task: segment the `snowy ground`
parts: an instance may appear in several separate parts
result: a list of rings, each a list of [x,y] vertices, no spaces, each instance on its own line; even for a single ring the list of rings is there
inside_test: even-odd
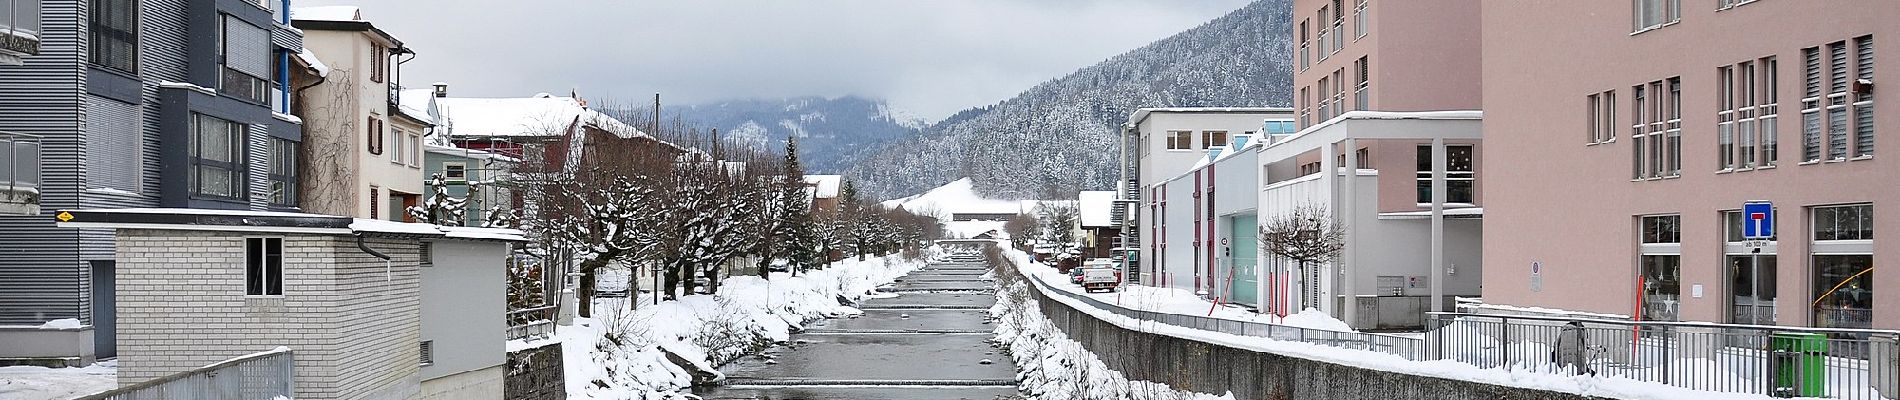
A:
[[[1030,265],[1021,269],[1026,274],[1033,275],[1057,289],[1094,298],[1100,301],[1130,309],[1176,314],[1201,316],[1233,320],[1284,325],[1304,328],[1348,332],[1354,331],[1349,325],[1318,310],[1310,309],[1284,317],[1271,314],[1261,314],[1242,307],[1228,304],[1217,305],[1187,290],[1175,288],[1165,288],[1137,285],[1125,285],[1115,292],[1086,293],[1081,286],[1070,283],[1069,277],[1053,267],[1028,261],[1026,253],[1015,251],[1011,255],[1018,258],[1019,265]]]
[[[106,361],[85,367],[73,368],[50,368],[31,366],[14,366],[0,367],[0,399],[21,400],[39,400],[70,399],[102,392],[116,388],[117,361]]]
[[[1108,368],[1099,357],[1068,337],[1044,317],[1037,303],[1028,296],[1029,283],[1021,280],[1005,281],[998,290],[998,301],[989,311],[996,321],[995,342],[1005,347],[1021,370],[1018,374],[1019,388],[1024,395],[1032,399],[1232,399],[1231,394],[1220,397],[1174,390],[1166,385],[1147,381],[1131,381],[1119,372]]]
[[[785,273],[774,273],[770,281],[752,275],[724,279],[717,295],[687,296],[655,306],[645,305],[634,311],[626,311],[625,299],[600,300],[596,318],[577,318],[573,326],[561,326],[552,340],[562,343],[570,399],[654,399],[689,397],[684,391],[696,381],[721,378],[714,366],[789,338],[789,334],[813,319],[861,314],[860,310],[840,304],[840,298],[855,301],[871,296],[874,289],[922,266],[922,260],[905,260],[895,255],[858,261],[850,258],[825,269],[808,272],[795,277]],[[688,362],[685,368],[668,360],[668,352]],[[526,343],[511,343],[511,349],[531,345]]]

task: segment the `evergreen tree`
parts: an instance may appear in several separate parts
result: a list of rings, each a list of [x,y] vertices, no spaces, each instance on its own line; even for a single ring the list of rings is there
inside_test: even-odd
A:
[[[784,159],[781,169],[784,175],[777,197],[780,220],[775,227],[779,230],[773,235],[783,242],[776,246],[788,261],[790,270],[797,271],[817,265],[819,239],[813,225],[811,210],[811,196],[804,178],[803,169],[798,156],[797,139],[793,137],[787,139]]]

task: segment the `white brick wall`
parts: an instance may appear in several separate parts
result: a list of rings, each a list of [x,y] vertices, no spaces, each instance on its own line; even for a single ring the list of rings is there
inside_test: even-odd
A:
[[[295,350],[297,398],[307,399],[412,398],[419,392],[416,344],[419,340],[417,242],[413,239],[368,239],[369,246],[393,257],[386,274],[384,261],[359,251],[353,237],[303,234],[277,235],[285,239],[284,295],[280,297],[245,297],[244,238],[261,236],[243,233],[166,230],[120,230],[117,242],[119,384],[130,384],[194,368],[244,354],[285,346]]]

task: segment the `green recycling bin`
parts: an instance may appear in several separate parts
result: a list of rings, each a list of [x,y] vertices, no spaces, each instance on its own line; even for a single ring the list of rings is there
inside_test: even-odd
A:
[[[1774,377],[1772,394],[1776,397],[1825,397],[1825,359],[1828,349],[1827,335],[1815,333],[1778,332],[1771,335],[1770,346],[1770,361]]]

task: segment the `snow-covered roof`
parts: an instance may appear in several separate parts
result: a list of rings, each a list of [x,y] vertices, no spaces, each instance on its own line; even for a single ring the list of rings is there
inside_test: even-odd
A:
[[[1114,205],[1115,191],[1081,191],[1078,196],[1078,203],[1080,224],[1085,227],[1099,227],[1114,226],[1112,219],[1112,213]]]
[[[334,6],[295,7],[291,9],[291,17],[296,20],[368,22],[362,18],[361,9],[357,6],[339,5],[341,6]]]
[[[532,97],[522,98],[436,98],[441,125],[447,127],[451,136],[458,137],[562,136],[577,121],[584,125],[608,132],[622,138],[651,137],[632,126],[587,107],[580,101],[572,97],[558,97],[543,93]]]
[[[1017,201],[984,198],[974,192],[973,181],[969,178],[962,178],[918,195],[882,202],[881,205],[887,208],[900,207],[914,212],[921,211],[933,211],[947,217],[953,214],[964,213],[991,214],[1017,214],[1023,212],[1022,204]]]
[[[437,124],[434,114],[435,104],[434,90],[430,89],[404,89],[399,91],[399,112],[409,117],[431,124]]]
[[[355,218],[348,226],[351,231],[396,234],[430,236],[439,236],[444,234],[437,226],[430,224],[410,223],[373,219]]]
[[[444,226],[438,228],[449,238],[484,240],[527,241],[522,231],[515,229],[468,227],[454,227]]]
[[[520,230],[489,228],[452,227],[421,223],[410,223],[329,215],[287,212],[170,208],[128,208],[124,209],[100,209],[62,210],[59,226],[73,228],[129,228],[282,233],[300,233],[346,235],[365,233],[375,233],[476,240],[494,240],[525,241],[524,235]]]
[[[835,198],[839,196],[842,179],[842,175],[805,175],[804,178],[806,183],[813,185],[815,198]]]
[[[312,51],[308,48],[304,48],[297,56],[306,64],[316,71],[319,77],[327,77],[331,70],[329,66],[321,61],[319,57]]]
[[[482,160],[495,160],[507,162],[520,162],[516,158],[496,153],[480,150],[432,144],[424,144],[425,151],[432,153]]]
[[[1285,107],[1158,107],[1139,109],[1132,113],[1127,121],[1128,125],[1135,125],[1140,123],[1152,114],[1159,113],[1177,114],[1181,113],[1226,114],[1291,114],[1294,109]]]

